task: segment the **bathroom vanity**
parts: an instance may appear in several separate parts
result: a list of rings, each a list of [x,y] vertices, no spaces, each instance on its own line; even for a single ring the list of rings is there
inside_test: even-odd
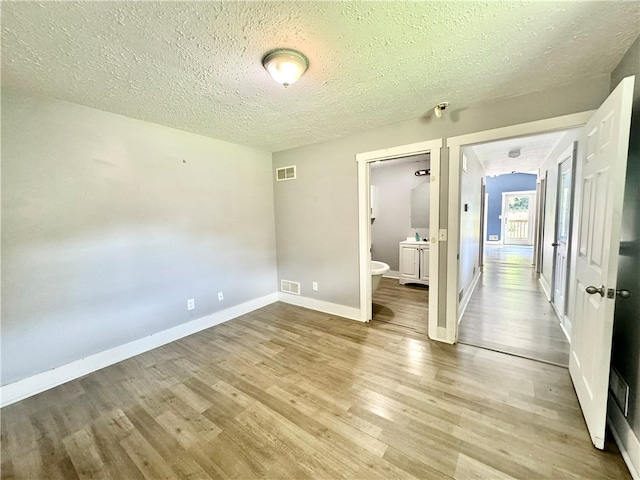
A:
[[[406,240],[399,243],[399,266],[400,270],[399,283],[402,285],[409,283],[429,285],[429,243],[426,241]]]

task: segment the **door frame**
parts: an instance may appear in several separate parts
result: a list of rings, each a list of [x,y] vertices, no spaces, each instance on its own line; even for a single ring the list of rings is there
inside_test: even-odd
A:
[[[555,300],[556,267],[557,257],[557,247],[554,247],[554,253],[552,263],[552,275],[550,289],[550,302],[559,318],[560,325],[569,342],[570,340],[570,327],[568,331],[566,327],[568,309],[569,277],[569,273],[571,265],[574,214],[575,198],[575,188],[578,153],[578,149],[577,142],[574,141],[570,146],[558,156],[556,164],[557,172],[556,201],[554,228],[554,243],[558,242],[560,215],[561,176],[562,170],[562,166],[565,162],[570,161],[571,180],[570,189],[569,208],[568,229],[566,245],[566,267],[564,291],[564,304],[561,311],[559,310]]]
[[[584,126],[596,110],[582,112],[478,132],[447,138],[447,145],[449,149],[448,219],[447,224],[449,246],[446,259],[447,271],[445,315],[446,321],[446,337],[453,343],[457,342],[458,332],[457,320],[458,316],[458,263],[460,235],[460,188],[462,147],[470,145],[560,130],[566,130]]]
[[[546,201],[548,174],[547,170],[538,174],[537,192],[538,190],[537,201],[536,237],[534,247],[534,261],[536,273],[540,274],[542,270],[543,252],[544,226],[546,215]]]
[[[482,272],[484,263],[484,249],[487,235],[488,207],[488,193],[486,193],[486,176],[481,177],[481,196],[480,209],[481,207],[480,216],[481,221],[480,234],[478,267],[481,273]]]
[[[371,254],[370,187],[370,163],[374,162],[394,159],[419,154],[430,153],[430,239],[429,274],[430,279],[428,313],[428,326],[429,338],[444,341],[444,329],[438,327],[438,265],[439,251],[438,230],[440,223],[440,168],[441,150],[445,141],[441,138],[432,140],[371,151],[356,154],[356,158],[358,174],[358,227],[360,298],[360,320],[364,322],[370,321],[372,317],[372,294],[370,268]]]
[[[505,198],[508,196],[533,196],[533,202],[530,202],[529,214],[530,220],[530,224],[529,233],[527,241],[534,241],[535,235],[534,229],[537,218],[537,213],[535,210],[535,203],[537,200],[536,190],[529,190],[527,191],[508,191],[502,192],[502,205],[501,209],[502,213],[501,224],[501,237],[502,245],[521,245],[519,244],[512,244],[506,243],[506,223],[505,225],[506,203]],[[523,244],[528,246],[528,244]]]

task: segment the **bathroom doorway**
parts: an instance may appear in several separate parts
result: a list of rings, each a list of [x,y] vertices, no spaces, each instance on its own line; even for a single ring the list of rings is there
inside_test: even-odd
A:
[[[429,291],[429,241],[430,153],[415,155],[370,163],[371,213],[371,257],[375,267],[379,263],[390,266],[381,279],[375,275],[377,269],[372,269],[372,322],[377,323],[381,322],[412,329],[423,334],[428,334],[428,320],[427,316]]]
[[[429,204],[428,215],[430,228],[432,224],[439,225],[439,192],[440,150],[442,146],[442,139],[395,147],[387,149],[357,154],[358,170],[359,218],[360,302],[361,320],[367,322],[372,320],[374,311],[371,272],[372,250],[372,206],[374,207],[373,219],[376,223],[380,205],[374,192],[372,205],[371,166],[374,162],[396,161],[410,163],[419,158],[429,160],[429,188]],[[422,321],[421,325],[425,325],[424,332],[429,334],[431,338],[441,340],[438,336],[438,317],[437,282],[432,282],[437,286],[427,289],[427,301],[416,314]],[[428,228],[417,232],[421,240],[430,247],[423,268],[427,270],[429,278],[438,278],[438,250],[437,229]],[[382,287],[395,279],[383,278]],[[395,272],[400,275],[401,266],[398,260],[398,268]],[[425,168],[414,168],[413,175],[420,170]],[[388,293],[388,297],[393,297],[394,293]],[[398,241],[398,259],[400,246]],[[391,251],[386,255],[394,255]],[[405,233],[405,239],[409,236]]]

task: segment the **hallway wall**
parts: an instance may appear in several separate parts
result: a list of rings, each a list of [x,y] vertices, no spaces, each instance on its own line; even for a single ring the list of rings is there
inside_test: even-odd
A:
[[[459,298],[463,298],[470,294],[470,287],[473,282],[475,275],[479,273],[480,241],[482,235],[481,228],[481,205],[484,200],[482,196],[482,182],[485,171],[472,148],[463,148],[463,154],[466,159],[466,171],[461,168],[460,211],[460,257],[458,277],[458,292]]]

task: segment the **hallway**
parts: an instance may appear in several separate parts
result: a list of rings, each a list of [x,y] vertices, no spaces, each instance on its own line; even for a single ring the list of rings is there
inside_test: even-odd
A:
[[[569,345],[559,325],[558,318],[539,285],[538,276],[532,264],[533,248],[524,246],[485,246],[485,255],[483,272],[459,326],[458,342],[568,367],[569,353]]]

